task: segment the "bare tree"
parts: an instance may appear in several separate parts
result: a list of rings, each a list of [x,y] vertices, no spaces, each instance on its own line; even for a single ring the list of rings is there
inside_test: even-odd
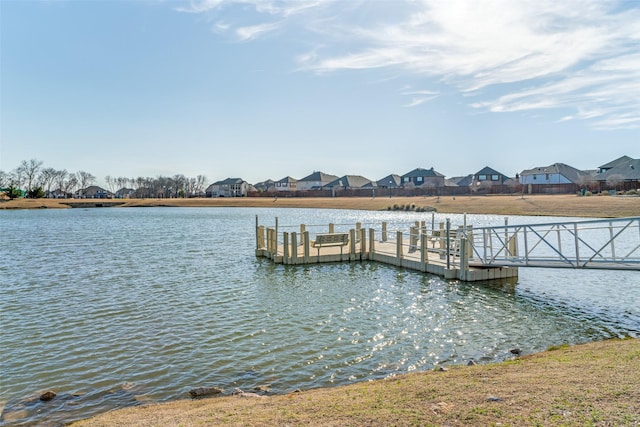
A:
[[[118,187],[118,179],[114,178],[109,175],[105,176],[105,181],[107,185],[107,187],[110,192],[115,194],[116,191],[120,189],[120,187]]]
[[[57,171],[53,168],[50,167],[42,169],[40,173],[38,179],[39,184],[46,192],[47,197],[51,191],[51,188],[55,180]]]
[[[8,187],[9,183],[9,174],[4,171],[0,170],[0,187],[5,188],[3,187]]]
[[[57,178],[58,185],[60,190],[66,195],[74,191],[77,186],[78,181],[76,175],[70,173],[65,170],[60,170],[62,171],[58,171]]]
[[[82,196],[84,191],[89,186],[95,181],[95,176],[87,172],[83,171],[77,171],[76,176],[77,182],[80,188],[80,196]]]
[[[36,179],[38,172],[42,166],[43,162],[36,159],[30,159],[29,161],[23,160],[18,168],[20,174],[24,176],[27,186],[27,192],[29,192],[33,189],[33,185]]]
[[[206,185],[207,179],[205,175],[199,174],[201,175],[197,175],[196,180],[196,184],[194,190],[197,193],[203,193],[205,189]]]
[[[618,174],[612,174],[606,178],[607,185],[615,190],[617,190],[620,183],[624,181],[624,177],[622,175]]]

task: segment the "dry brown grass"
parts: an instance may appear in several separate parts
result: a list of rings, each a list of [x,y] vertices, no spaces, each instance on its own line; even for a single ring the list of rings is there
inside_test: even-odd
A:
[[[444,372],[434,371],[407,374],[390,379],[260,398],[245,398],[232,396],[191,401],[187,400],[125,409],[105,414],[74,424],[73,427],[142,426],[342,426],[438,425],[457,426],[481,425],[550,426],[560,425],[579,426],[636,426],[640,424],[640,339],[611,340],[561,348],[497,364],[453,367]]]
[[[573,195],[553,195],[499,196],[480,196],[436,197],[315,198],[221,198],[171,199],[90,200],[77,200],[23,199],[0,202],[0,209],[68,208],[70,204],[91,207],[98,203],[104,205],[114,204],[125,207],[136,206],[170,206],[201,207],[205,206],[236,207],[328,208],[370,210],[385,210],[394,206],[414,206],[418,208],[431,207],[442,213],[467,213],[509,215],[535,215],[587,217],[623,217],[640,215],[640,197],[620,196],[602,196],[580,197]]]

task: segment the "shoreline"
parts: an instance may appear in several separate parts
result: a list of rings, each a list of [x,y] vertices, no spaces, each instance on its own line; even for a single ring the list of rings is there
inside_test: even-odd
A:
[[[400,197],[386,198],[382,197],[370,198],[315,198],[293,197],[210,198],[176,199],[20,199],[9,201],[0,201],[0,210],[29,209],[49,209],[127,207],[244,207],[267,208],[312,208],[370,210],[374,211],[387,210],[435,210],[440,213],[546,216],[597,218],[612,218],[636,216],[640,215],[640,197],[628,196],[593,196],[581,197],[574,195],[493,195],[479,196],[439,197]]]
[[[72,423],[72,427],[159,426],[217,425],[242,426],[302,425],[306,426],[439,425],[457,426],[476,425],[554,425],[571,426],[598,425],[637,426],[640,420],[640,339],[613,339],[569,346],[565,345],[503,362],[469,366],[455,365],[442,369],[403,374],[390,378],[334,387],[297,391],[282,395],[259,396],[252,393],[144,405],[116,410],[87,419]]]

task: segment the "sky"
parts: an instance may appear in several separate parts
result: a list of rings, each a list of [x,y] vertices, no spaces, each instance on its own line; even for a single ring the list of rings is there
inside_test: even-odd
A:
[[[432,168],[448,177],[469,175],[487,166],[509,176],[534,167],[563,162],[579,169],[592,169],[624,155],[640,158],[640,1],[472,0],[328,0],[286,1],[159,0],[131,1],[0,0],[0,170],[10,172],[23,160],[40,159],[44,167],[91,172],[103,184],[105,176],[146,177],[204,174],[210,182],[236,176],[252,183],[289,176],[300,179],[318,170],[332,175],[361,175],[375,181],[393,173],[401,175],[417,168]]]

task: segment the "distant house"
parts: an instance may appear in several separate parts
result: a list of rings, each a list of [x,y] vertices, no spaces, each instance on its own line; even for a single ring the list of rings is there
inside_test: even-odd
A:
[[[296,191],[297,189],[297,182],[299,181],[289,176],[286,177],[279,180],[274,183],[276,192],[277,191]]]
[[[635,159],[625,156],[599,168],[601,172],[596,175],[594,180],[598,182],[601,190],[608,189],[636,189],[640,189],[640,159]]]
[[[338,178],[323,186],[324,189],[339,190],[343,190],[365,188],[372,188],[376,185],[371,180],[362,176],[356,175],[345,175],[345,176]]]
[[[519,176],[519,182],[524,185],[559,184],[580,184],[581,177],[588,175],[577,169],[562,163],[556,163],[545,167],[538,167],[531,169],[522,171]]]
[[[270,179],[257,183],[253,185],[256,191],[260,192],[275,191],[275,183],[276,182],[271,179]]]
[[[243,197],[247,195],[249,184],[241,178],[227,178],[227,179],[215,182],[208,187],[205,192],[206,197]]]
[[[472,182],[468,185],[477,186],[486,186],[501,185],[505,183],[509,178],[509,177],[487,166],[482,169],[471,176],[471,180]]]
[[[47,193],[46,197],[49,198],[57,199],[61,199],[72,198],[74,194],[66,192],[61,189],[57,189]]]
[[[474,176],[473,174],[470,174],[466,176],[462,176],[447,178],[445,181],[445,186],[458,187],[468,187],[472,185]]]
[[[100,199],[105,199],[114,197],[113,193],[98,186],[90,186],[86,188],[78,190],[74,193],[74,197],[77,198]]]
[[[313,172],[313,173],[297,181],[297,187],[298,191],[303,191],[307,190],[320,189],[329,183],[339,178],[334,175],[327,174],[322,172]]]
[[[122,188],[118,190],[117,190],[115,194],[115,198],[122,199],[133,197],[135,193],[135,190],[130,188]]]
[[[445,179],[444,175],[436,171],[435,171],[433,167],[429,169],[417,168],[401,176],[401,184],[406,187],[408,185],[421,186],[425,185],[435,187],[443,187]]]
[[[391,174],[377,181],[376,182],[377,187],[382,188],[397,188],[401,187],[402,179],[399,175],[395,174]]]

